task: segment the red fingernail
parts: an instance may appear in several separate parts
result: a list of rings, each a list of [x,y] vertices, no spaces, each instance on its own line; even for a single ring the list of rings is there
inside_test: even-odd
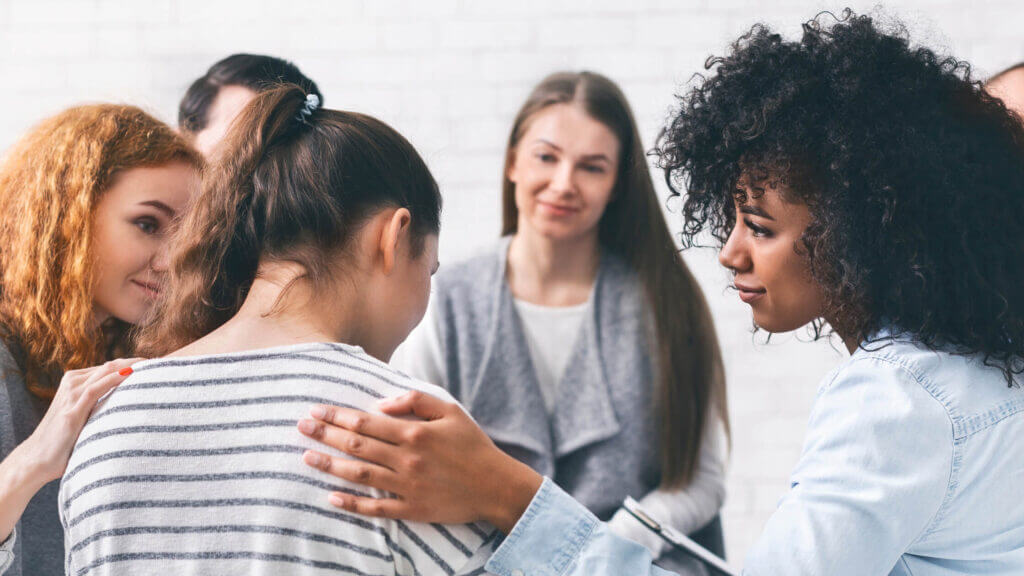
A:
[[[129,366],[119,370],[118,374],[122,376],[127,376],[132,375],[133,371],[132,367]]]

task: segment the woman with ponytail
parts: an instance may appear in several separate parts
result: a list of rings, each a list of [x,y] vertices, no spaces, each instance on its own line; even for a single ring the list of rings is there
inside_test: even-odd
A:
[[[180,135],[139,108],[117,105],[91,105],[72,108],[40,123],[8,153],[0,172],[0,457],[0,572],[7,576],[64,574],[62,534],[57,505],[58,480],[66,467],[73,443],[99,397],[123,380],[133,360],[111,360],[131,353],[130,327],[144,319],[160,289],[166,266],[164,247],[172,220],[184,209],[198,184],[199,156]]]
[[[493,529],[475,525],[444,526],[363,518],[338,512],[324,496],[325,489],[350,494],[368,493],[330,475],[329,461],[305,450],[316,445],[295,427],[317,438],[324,426],[307,417],[310,403],[321,405],[314,417],[337,405],[369,411],[377,400],[415,389],[451,399],[445,392],[391,370],[385,362],[424,314],[436,257],[441,199],[435,181],[415,149],[396,131],[370,116],[319,108],[319,99],[292,84],[258,94],[235,121],[190,213],[182,222],[170,261],[169,281],[152,321],[140,334],[140,351],[155,359],[136,364],[134,374],[104,401],[82,433],[63,480],[60,502],[68,539],[67,574],[124,573],[454,574],[479,568],[486,559]]]

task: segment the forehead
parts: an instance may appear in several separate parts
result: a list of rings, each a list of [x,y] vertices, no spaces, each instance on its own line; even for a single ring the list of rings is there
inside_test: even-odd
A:
[[[739,212],[760,212],[784,226],[789,224],[803,228],[810,222],[811,218],[808,206],[802,202],[790,200],[793,195],[780,182],[773,186],[766,183],[752,186],[743,184],[737,185],[737,193],[734,197],[734,203]]]
[[[620,144],[618,139],[609,127],[593,118],[578,104],[556,104],[545,108],[533,115],[522,138],[522,143],[529,145],[544,141],[552,143],[570,154],[587,155],[604,154],[613,160],[617,157]]]
[[[131,205],[148,202],[159,202],[178,212],[186,205],[199,186],[199,171],[185,162],[174,162],[166,165],[151,167],[138,167],[127,170],[118,174],[101,199],[101,203],[126,204]]]

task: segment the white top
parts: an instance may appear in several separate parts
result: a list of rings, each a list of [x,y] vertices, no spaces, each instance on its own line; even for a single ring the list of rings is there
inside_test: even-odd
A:
[[[315,343],[236,353],[160,359],[136,363],[134,373],[99,405],[78,439],[61,486],[60,510],[65,529],[67,575],[91,574],[175,575],[202,574],[372,574],[461,574],[481,568],[489,555],[493,528],[483,525],[436,525],[356,516],[329,505],[329,490],[384,496],[383,492],[352,484],[302,463],[302,453],[309,449],[345,456],[300,434],[295,425],[316,404],[333,404],[374,412],[377,400],[417,389],[454,402],[444,390],[402,376],[356,347],[339,344]]]
[[[707,524],[721,509],[725,496],[726,443],[724,427],[715,410],[710,410],[708,416],[697,465],[692,481],[685,489],[677,491],[656,489],[638,500],[642,507],[662,522],[684,533],[692,533]],[[572,351],[576,335],[586,315],[591,312],[589,304],[560,309],[533,305],[516,300],[516,307],[523,324],[534,366],[546,365],[555,367],[552,372],[561,375]],[[441,343],[441,319],[432,298],[423,320],[393,355],[391,365],[419,379],[444,386],[447,380]],[[608,523],[615,532],[647,547],[657,559],[670,546],[621,508]],[[538,378],[546,404],[550,393],[557,389],[557,382],[545,391],[544,379],[538,367]],[[565,318],[558,318],[557,312],[548,316],[556,324],[544,325],[545,314],[553,310],[566,311]],[[571,334],[563,347],[553,335],[564,338],[566,333]],[[531,342],[530,330],[538,334],[536,342]],[[569,331],[574,321],[576,329]],[[538,349],[547,353],[538,355]]]
[[[558,384],[564,374],[585,316],[589,310],[589,302],[574,306],[560,307],[543,306],[516,299],[514,303],[521,322],[542,396],[548,413],[552,413],[557,392]]]

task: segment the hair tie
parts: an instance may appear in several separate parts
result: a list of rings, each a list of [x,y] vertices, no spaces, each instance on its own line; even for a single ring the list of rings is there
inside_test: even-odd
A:
[[[296,118],[300,122],[308,125],[308,119],[319,106],[320,104],[320,99],[318,95],[312,93],[307,95],[302,109],[300,109]]]

